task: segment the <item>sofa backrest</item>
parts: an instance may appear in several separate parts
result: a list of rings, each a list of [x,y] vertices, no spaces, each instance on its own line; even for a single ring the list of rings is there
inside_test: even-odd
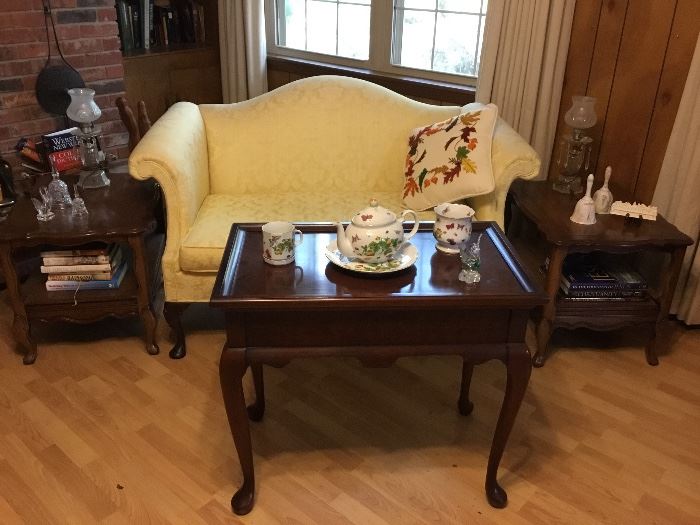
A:
[[[317,76],[293,82],[249,101],[233,104],[199,105],[207,136],[211,193],[237,194],[310,192],[322,194],[330,192],[357,191],[401,191],[409,136],[413,128],[441,121],[460,113],[458,106],[435,106],[414,101],[375,84],[352,78],[333,76]]]

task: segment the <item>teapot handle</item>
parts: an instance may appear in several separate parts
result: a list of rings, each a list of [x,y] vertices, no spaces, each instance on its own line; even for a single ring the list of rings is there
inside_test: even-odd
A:
[[[402,223],[405,219],[405,215],[412,215],[413,217],[414,224],[410,232],[404,236],[404,241],[406,241],[413,237],[417,232],[419,227],[419,223],[416,211],[410,210],[406,210],[401,213]]]

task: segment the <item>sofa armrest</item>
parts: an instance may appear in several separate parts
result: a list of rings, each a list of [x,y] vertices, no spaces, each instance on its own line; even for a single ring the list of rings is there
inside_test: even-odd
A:
[[[495,128],[492,146],[492,165],[495,181],[495,188],[492,193],[468,199],[469,203],[477,212],[477,220],[495,221],[503,228],[504,214],[506,197],[511,183],[517,178],[529,180],[537,177],[540,169],[540,158],[533,148],[508,124],[499,118]]]
[[[193,223],[204,199],[209,193],[210,185],[206,133],[204,123],[197,105],[187,102],[179,102],[170,107],[164,115],[159,118],[138,144],[129,157],[129,171],[134,178],[142,180],[153,178],[160,184],[164,195],[167,213],[167,244],[163,258],[165,264],[177,264],[179,248],[183,239]]]

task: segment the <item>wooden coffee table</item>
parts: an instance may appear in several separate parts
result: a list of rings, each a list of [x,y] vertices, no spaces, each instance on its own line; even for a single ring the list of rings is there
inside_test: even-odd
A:
[[[646,359],[649,365],[658,365],[656,349],[657,332],[661,324],[667,319],[674,291],[687,246],[692,245],[692,240],[659,215],[656,221],[630,219],[615,215],[596,215],[597,222],[592,225],[576,224],[568,220],[579,197],[552,191],[550,182],[514,181],[509,196],[516,207],[513,219],[513,230],[517,230],[521,214],[534,224],[549,246],[549,261],[546,278],[546,288],[548,299],[537,325],[538,348],[533,363],[536,368],[544,365],[550,336],[555,328],[587,328],[597,330],[610,330],[632,325],[647,325],[650,329],[650,337],[645,349]],[[643,300],[627,301],[586,301],[566,299],[559,291],[563,261],[569,253],[586,253],[595,251],[622,254],[653,251],[669,253],[669,263],[663,268],[658,292]],[[512,236],[510,226],[507,233]]]
[[[248,418],[257,421],[263,417],[265,406],[262,364],[282,366],[297,357],[356,357],[366,366],[387,366],[401,356],[434,355],[457,355],[463,358],[461,390],[458,403],[460,413],[467,415],[473,408],[468,395],[473,366],[495,358],[506,363],[507,382],[504,399],[491,446],[486,475],[486,495],[492,507],[505,507],[507,494],[497,483],[498,466],[529,380],[532,362],[524,339],[530,310],[546,302],[546,297],[525,272],[507,240],[495,223],[475,223],[473,235],[482,234],[482,279],[478,285],[466,285],[458,280],[459,258],[435,251],[432,224],[423,224],[412,241],[420,253],[415,265],[395,273],[378,275],[352,273],[327,261],[323,250],[335,237],[335,228],[328,225],[303,225],[304,243],[297,248],[295,264],[274,267],[263,263],[261,225],[233,225],[211,298],[211,306],[225,310],[227,339],[220,359],[220,381],[229,423],[242,469],[243,483],[230,502],[235,513],[246,514],[253,508],[255,488],[253,458]],[[246,409],[242,384],[243,376],[249,365],[252,369],[256,395],[255,403]]]
[[[23,363],[32,365],[37,357],[37,346],[31,336],[31,322],[37,320],[85,323],[111,316],[120,317],[138,315],[144,324],[146,348],[151,355],[159,352],[155,337],[157,319],[154,311],[153,302],[161,281],[160,262],[164,245],[164,235],[157,233],[157,219],[161,205],[160,189],[152,182],[140,182],[131,178],[124,163],[120,163],[110,171],[111,186],[103,188],[86,189],[81,192],[89,212],[87,219],[74,220],[69,209],[56,212],[55,219],[43,223],[36,220],[36,212],[28,196],[37,196],[39,187],[48,184],[50,176],[39,177],[17,188],[19,195],[16,203],[8,216],[0,225],[0,267],[5,277],[10,301],[14,313],[13,334],[25,351]],[[131,259],[129,268],[119,288],[102,290],[58,291],[48,292],[45,287],[46,275],[39,272],[40,259],[35,258],[33,268],[25,282],[20,282],[16,266],[23,262],[16,255],[41,246],[74,247],[97,241],[106,243],[118,242],[128,246]],[[72,190],[78,179],[77,174],[60,176]]]

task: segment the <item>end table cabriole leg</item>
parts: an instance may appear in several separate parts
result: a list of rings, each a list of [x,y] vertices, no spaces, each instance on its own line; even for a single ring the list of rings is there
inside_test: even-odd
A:
[[[473,363],[463,360],[462,376],[460,394],[458,402],[458,408],[461,415],[468,415],[472,413],[473,409],[473,403],[470,401],[469,396],[470,385],[474,367]]]
[[[12,328],[15,339],[24,347],[25,353],[23,360],[23,364],[28,365],[33,364],[37,357],[37,345],[32,341],[30,333],[30,326],[25,307],[21,297],[19,279],[14,266],[11,248],[7,245],[3,245],[0,249],[0,267],[2,269],[6,283],[8,293],[14,313],[13,323]]]
[[[507,377],[506,389],[493,440],[489,457],[485,485],[487,498],[492,507],[503,508],[507,505],[507,495],[497,482],[497,472],[505,447],[527,387],[532,369],[531,357],[526,344],[508,344],[508,355],[506,359]]]
[[[533,360],[533,366],[538,367],[543,366],[545,361],[547,348],[552,331],[552,327],[556,314],[556,300],[560,284],[561,274],[563,262],[567,252],[566,248],[554,246],[550,251],[548,269],[546,280],[546,292],[548,296],[548,303],[543,307],[542,318],[539,320],[536,331],[537,345],[537,351]]]
[[[247,407],[247,413],[251,421],[259,421],[263,418],[265,410],[264,378],[263,373],[263,365],[259,363],[252,363],[251,368],[252,374],[256,398],[255,397],[255,402]]]
[[[243,390],[243,379],[247,366],[245,348],[235,348],[224,346],[221,356],[219,368],[220,380],[228,421],[243,474],[243,484],[234,495],[231,500],[231,505],[234,512],[240,516],[251,512],[254,503],[255,487],[254,470],[251,439],[248,418]]]
[[[142,235],[128,237],[128,241],[133,254],[134,270],[137,282],[137,299],[139,311],[139,315],[144,325],[144,328],[147,352],[152,355],[158,354],[159,350],[156,340],[156,332],[157,320],[153,311],[150,299],[149,278],[147,269],[145,243]]]
[[[686,251],[685,247],[675,248],[671,253],[671,260],[666,274],[666,278],[662,283],[658,316],[655,324],[652,329],[652,333],[650,339],[645,347],[645,355],[648,364],[652,366],[658,365],[659,363],[656,351],[657,335],[658,331],[667,320],[669,313],[671,304]]]
[[[186,356],[186,349],[185,336],[181,319],[182,314],[189,305],[189,303],[185,303],[165,302],[163,313],[166,320],[172,331],[175,338],[175,343],[169,353],[170,359],[180,359]]]

